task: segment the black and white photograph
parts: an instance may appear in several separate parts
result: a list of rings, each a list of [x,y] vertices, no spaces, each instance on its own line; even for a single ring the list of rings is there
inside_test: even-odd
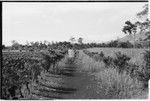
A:
[[[144,2],[108,2],[114,0],[102,0],[107,2],[41,2],[4,2],[7,1],[14,1],[12,0],[2,0],[2,24],[2,42],[1,47],[2,53],[1,64],[2,62],[1,71],[1,99],[6,100],[51,100],[64,99],[68,100],[75,99],[97,99],[101,100],[114,99],[150,99],[150,93],[148,93],[150,88],[149,84],[150,74],[150,21],[148,17],[149,15],[149,4],[147,0],[132,0],[135,1],[146,1]]]
[[[93,2],[94,1],[98,2],[96,1],[105,2],[114,2],[115,1],[120,2],[124,1],[122,2],[129,2],[127,1],[132,2],[148,2],[150,0],[0,0],[1,1],[70,1],[68,2],[72,1],[70,2],[75,1],[80,1],[78,2],[82,1],[86,1],[84,2],[91,1]]]

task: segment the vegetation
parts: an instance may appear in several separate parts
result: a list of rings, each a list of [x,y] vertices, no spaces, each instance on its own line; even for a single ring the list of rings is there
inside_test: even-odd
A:
[[[120,74],[116,69],[112,68],[108,68],[103,71],[99,71],[101,72],[97,73],[96,78],[98,82],[98,89],[99,89],[98,91],[99,95],[103,94],[104,98],[107,99],[133,99],[137,98],[142,95],[143,91],[141,88],[142,88],[142,84],[136,79],[131,78],[129,74],[126,74],[126,72],[124,72]]]
[[[147,90],[142,90],[144,89],[143,82],[136,77],[135,76],[131,76],[130,72],[127,70],[131,67],[130,63],[128,63],[128,67],[129,65],[130,67],[125,69],[120,72],[119,73],[119,68],[117,68],[117,66],[118,64],[113,66],[111,65],[106,67],[107,64],[104,63],[102,58],[100,57],[98,58],[101,60],[97,60],[95,57],[96,54],[99,55],[95,52],[84,51],[83,53],[81,52],[80,52],[78,65],[81,67],[82,67],[83,71],[85,71],[89,73],[94,76],[94,82],[95,80],[96,84],[95,83],[89,87],[90,90],[94,89],[96,91],[94,92],[91,93],[93,93],[96,95],[96,98],[101,99],[132,99],[147,98]],[[104,54],[100,56],[106,57],[108,57],[102,52],[99,53]],[[122,54],[120,54],[119,57],[121,57],[126,56]],[[117,59],[117,58],[108,56],[113,59],[112,60]],[[121,62],[125,58],[122,58]],[[87,52],[89,52],[88,55],[87,54],[86,56]],[[94,93],[96,92],[97,92],[96,94]],[[123,69],[122,67],[121,69]],[[146,87],[145,89],[147,89]]]
[[[114,53],[113,57],[109,56],[106,56],[103,51],[97,52],[90,52],[86,50],[83,51],[83,52],[90,57],[99,63],[101,64],[97,65],[94,65],[95,63],[93,62],[89,64],[92,65],[96,66],[94,67],[88,67],[91,68],[96,69],[96,74],[93,74],[96,76],[97,80],[99,86],[97,87],[99,88],[98,93],[103,96],[106,96],[103,98],[108,99],[118,99],[139,98],[143,98],[145,95],[146,97],[145,93],[148,88],[148,81],[150,78],[149,73],[150,75],[149,69],[150,65],[149,62],[150,58],[149,54],[149,50],[145,52],[143,50],[143,57],[144,61],[141,64],[137,65],[137,64],[130,61],[129,63],[129,60],[133,58],[121,53],[121,52]],[[104,63],[105,65],[102,64]],[[96,56],[97,54],[97,58]],[[98,71],[99,69],[99,73]]]
[[[143,54],[139,57],[143,56],[143,61],[141,66],[131,61],[133,59],[132,55],[126,54],[121,51],[112,53],[113,51],[108,50],[110,54],[106,54],[104,50],[98,51],[94,48],[95,52],[85,50],[84,51],[80,50],[72,61],[71,61],[65,57],[67,51],[57,50],[51,50],[39,52],[3,52],[3,79],[2,84],[3,92],[3,99],[21,99],[26,98],[31,99],[30,94],[33,94],[37,96],[41,96],[46,97],[43,99],[51,98],[51,94],[57,96],[45,87],[51,86],[60,92],[72,92],[65,89],[67,88],[62,88],[63,82],[67,82],[66,86],[70,83],[67,78],[60,78],[64,76],[62,75],[69,76],[71,79],[75,78],[70,76],[73,76],[74,70],[70,70],[71,68],[66,69],[66,65],[72,66],[76,66],[76,71],[78,75],[74,77],[81,75],[81,81],[77,82],[79,79],[75,79],[76,85],[81,86],[81,90],[78,91],[83,93],[82,89],[83,81],[86,88],[84,91],[90,94],[89,98],[93,98],[94,96],[98,96],[95,98],[116,99],[142,98],[146,98],[146,93],[147,85],[146,85],[149,79],[149,51]],[[85,79],[89,81],[84,82],[83,80],[84,76],[82,75],[88,75]],[[77,96],[75,92],[76,98],[80,97],[77,92]],[[134,51],[140,54],[139,50]],[[134,55],[137,60],[138,55]],[[87,96],[83,94],[85,96],[82,98],[87,98]],[[126,49],[121,49],[124,50],[126,53]],[[115,55],[109,55],[113,53]],[[52,75],[57,77],[51,77]],[[93,81],[93,75],[95,79]],[[32,89],[31,84],[33,87]],[[54,87],[57,86],[58,88]],[[28,91],[28,93],[25,92]]]
[[[128,55],[123,54],[120,52],[115,53],[115,57],[105,56],[103,52],[101,50],[100,54],[97,52],[90,52],[86,50],[82,51],[89,56],[97,61],[103,61],[105,65],[105,67],[110,68],[115,68],[119,71],[117,72],[120,73],[127,72],[130,76],[135,78],[142,82],[143,82],[143,88],[148,87],[148,81],[150,78],[150,68],[149,70],[150,64],[149,65],[150,60],[149,62],[150,58],[150,52],[149,50],[144,53],[142,54],[144,54],[143,58],[144,60],[142,64],[144,65],[137,65],[134,63],[129,62],[129,60],[132,58],[127,56]],[[95,55],[99,56],[99,59],[98,57],[96,58],[95,59]]]
[[[17,99],[25,97],[22,95],[25,95],[21,92],[21,88],[24,86],[26,86],[27,90],[30,91],[29,87],[27,86],[32,82],[36,82],[38,78],[38,74],[39,76],[41,73],[41,71],[48,71],[52,64],[53,66],[54,64],[53,68],[55,68],[55,64],[59,61],[65,56],[66,52],[64,51],[58,53],[57,51],[54,51],[49,50],[49,52],[47,51],[41,53],[39,52],[32,52],[34,53],[28,52],[21,53],[19,52],[3,52],[3,58],[2,81],[2,98],[5,99]],[[53,55],[52,53],[53,52]]]
[[[137,17],[140,18],[138,19],[142,21],[136,21],[135,23],[129,22],[131,21],[126,21],[125,24],[127,25],[123,26],[122,32],[123,31],[126,35],[127,33],[130,34],[134,34],[134,45],[134,47],[136,43],[135,42],[136,42],[135,38],[135,34],[137,34],[137,29],[141,30],[139,32],[139,33],[144,34],[146,33],[146,38],[142,39],[140,39],[140,41],[144,41],[148,42],[149,45],[150,37],[150,20],[148,18],[148,4],[147,4],[143,6],[143,10],[142,11],[137,13]]]
[[[141,67],[137,72],[138,72],[138,76],[141,81],[144,82],[144,87],[148,87],[148,81],[150,78],[150,51],[146,51],[144,54],[144,61],[142,66]]]
[[[142,21],[144,22],[138,21],[134,23],[129,21],[129,20],[125,22],[125,25],[122,30],[125,34],[134,34],[134,43],[130,42],[131,41],[122,42],[118,40],[114,40],[106,43],[83,43],[84,38],[80,37],[76,40],[75,37],[71,37],[69,42],[66,41],[62,42],[49,42],[45,40],[44,42],[39,41],[35,42],[28,42],[24,45],[21,44],[14,40],[12,41],[12,45],[8,47],[2,44],[2,95],[1,99],[36,99],[73,98],[83,98],[116,99],[147,98],[148,82],[150,78],[150,50],[145,48],[150,48],[150,22],[147,18]],[[148,5],[145,5],[143,11],[139,12],[136,16],[142,19],[148,14]],[[141,38],[139,42],[135,40],[135,34],[137,34],[137,29],[140,28],[140,34],[146,33],[147,37],[144,39]],[[68,49],[73,47],[75,54],[74,58],[69,58],[67,54]],[[77,41],[77,43],[74,42]]]

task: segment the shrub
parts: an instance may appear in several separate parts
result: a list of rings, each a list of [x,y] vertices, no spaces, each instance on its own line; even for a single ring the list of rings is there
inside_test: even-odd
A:
[[[103,57],[103,62],[104,62],[106,67],[111,67],[109,66],[113,65],[113,58],[109,56],[107,57]]]
[[[118,68],[119,72],[121,72],[126,69],[128,68],[126,68],[128,65],[128,63],[130,59],[131,58],[124,54],[121,54],[121,52],[117,52],[116,54],[116,58],[114,59],[113,60],[114,65]]]
[[[51,57],[50,56],[46,54],[41,54],[43,55],[42,64],[43,69],[47,70],[48,71],[51,65],[52,61]]]
[[[104,57],[104,54],[102,50],[99,55],[100,57]]]
[[[129,69],[127,68],[129,64],[128,63],[130,59],[131,58],[124,54],[121,54],[121,52],[117,52],[116,54],[115,52],[116,56],[117,57],[113,58],[109,56],[107,57],[103,56],[103,62],[105,63],[106,67],[113,67],[118,69],[119,71],[119,73],[126,69]]]
[[[150,51],[145,51],[144,55],[143,59],[144,57],[144,62],[142,66],[141,65],[141,69],[136,72],[138,72],[138,76],[139,80],[140,80],[144,83],[144,87],[147,88],[148,86],[148,81],[150,78]]]

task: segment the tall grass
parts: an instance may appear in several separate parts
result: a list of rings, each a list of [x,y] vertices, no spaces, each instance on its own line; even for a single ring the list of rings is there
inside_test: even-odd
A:
[[[100,72],[96,74],[96,78],[98,82],[97,81],[98,85],[98,92],[99,94],[103,94],[104,98],[113,99],[129,99],[133,98],[133,99],[138,97],[139,96],[143,95],[144,91],[143,93],[142,87],[142,83],[140,82],[136,79],[131,78],[130,75],[125,72],[124,72],[120,74],[116,69],[112,68],[108,68],[108,69],[103,70],[105,71],[100,71]]]
[[[94,60],[88,56],[83,53],[83,51],[80,51],[78,59],[77,58],[77,63],[76,64],[80,67],[82,68],[79,68],[83,71],[93,73],[101,71],[103,69],[105,68],[103,68],[105,64],[102,62],[98,62]]]
[[[118,71],[118,68],[111,67],[111,65],[110,64],[109,68],[105,68],[105,65],[102,65],[103,62],[97,62],[93,60],[95,59],[85,56],[84,52],[83,55],[80,55],[81,59],[82,57],[81,65],[83,68],[87,68],[87,70],[91,70],[94,75],[97,82],[97,87],[96,91],[99,95],[99,98],[106,99],[129,99],[142,98],[147,98],[147,92],[143,90],[143,82],[140,81],[136,78],[131,77],[131,75],[127,72],[129,71],[124,70],[121,72]],[[119,53],[119,57],[122,56],[123,56],[123,58],[119,59],[121,58],[116,58],[119,62],[118,61],[117,64],[113,64],[116,66],[121,66],[118,63],[123,60],[125,56],[120,54]],[[129,67],[130,66],[126,67],[126,65],[122,65],[125,67],[123,68],[131,68]],[[128,58],[127,60],[129,60]],[[120,63],[122,64],[122,62]]]
[[[115,52],[116,54],[119,50],[122,54],[128,55],[127,56],[131,57],[130,62],[133,62],[137,64],[141,64],[144,60],[143,59],[143,53],[145,50],[149,50],[148,49],[144,49],[134,48],[136,49],[132,48],[126,48],[128,49],[124,48],[88,48],[90,49],[86,49],[91,52],[96,52],[100,53],[102,50],[104,52],[105,56],[109,56],[114,57],[115,56]]]

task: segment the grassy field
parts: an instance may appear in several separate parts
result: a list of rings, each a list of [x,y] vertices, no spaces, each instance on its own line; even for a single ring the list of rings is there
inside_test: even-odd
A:
[[[147,89],[143,90],[142,87],[142,82],[137,79],[138,78],[133,78],[125,71],[122,73],[118,73],[117,69],[115,68],[106,68],[102,61],[96,61],[88,56],[87,56],[81,51],[80,57],[81,59],[80,64],[82,68],[84,71],[88,71],[90,74],[95,76],[96,85],[94,86],[97,86],[96,91],[99,96],[98,98],[103,99],[134,99],[147,98]],[[106,56],[115,56],[115,54],[113,53],[120,51],[125,54],[132,57],[131,58],[132,60],[134,59],[137,61],[135,62],[141,61],[143,55],[142,54],[144,51],[144,49],[125,49],[107,48],[91,48],[93,49],[88,49],[89,51],[94,52],[99,52],[99,54],[102,50]],[[133,64],[133,61],[132,62]]]
[[[121,73],[118,72],[117,68],[106,68],[105,62],[101,61],[97,61],[93,58],[84,53],[83,50],[79,50],[77,55],[76,56],[73,60],[70,59],[67,54],[55,65],[55,68],[51,68],[52,67],[51,65],[49,70],[49,71],[44,70],[43,65],[40,65],[41,62],[38,62],[40,68],[43,68],[39,73],[35,81],[31,81],[28,85],[20,85],[21,90],[23,97],[18,99],[37,99],[90,99],[146,99],[148,93],[147,88],[143,90],[143,86],[142,82],[137,79],[132,77],[125,70]],[[133,64],[133,60],[138,63],[142,62],[144,49],[127,49],[107,48],[90,48],[92,49],[87,49],[88,51],[93,52],[99,52],[103,51],[105,55],[106,56],[110,56],[114,57],[115,56],[115,52],[121,51],[121,53],[125,54],[131,57],[132,62]],[[19,53],[18,54],[14,53],[10,54],[3,53],[7,59],[8,58],[17,58]],[[10,65],[6,60],[6,64],[7,65],[3,64],[3,76],[5,77],[4,72],[5,74],[4,67],[5,67],[8,72],[11,70],[6,68],[13,67],[8,65]],[[25,55],[21,55],[21,57],[25,57],[25,56],[30,58],[33,55],[35,57],[40,55],[36,54],[23,54]],[[13,69],[15,71],[16,67],[20,68],[20,65],[16,65]],[[11,75],[9,75],[7,72],[6,75],[10,79]],[[26,69],[28,69],[32,66],[29,67],[25,65]],[[13,79],[15,83],[19,80]],[[29,94],[25,93],[27,89]],[[14,73],[19,73],[18,70]],[[36,62],[34,67],[37,66]],[[22,59],[18,60],[16,61],[21,61]],[[45,65],[48,62],[44,62]],[[21,72],[19,75],[23,74]],[[26,88],[29,86],[29,89]],[[7,56],[12,55],[9,57]],[[16,63],[15,60],[14,63]],[[49,60],[48,63],[50,63]]]
[[[96,52],[100,53],[102,50],[103,52],[106,56],[109,56],[114,57],[116,52],[120,52],[119,51],[124,54],[125,54],[130,57],[131,57],[131,58],[130,62],[138,64],[141,64],[143,61],[143,52],[146,52],[144,51],[149,49],[143,49],[135,48],[137,49],[129,48],[88,48],[90,49],[86,49],[91,52]]]

